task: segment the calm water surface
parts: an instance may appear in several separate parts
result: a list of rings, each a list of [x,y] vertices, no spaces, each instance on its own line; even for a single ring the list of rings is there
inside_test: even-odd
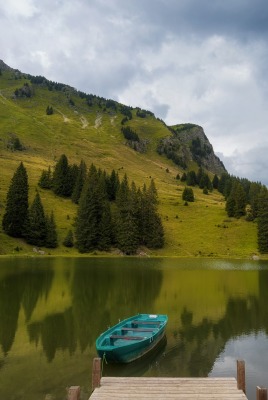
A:
[[[191,259],[142,259],[126,258],[114,259],[60,258],[54,259],[30,258],[0,259],[0,398],[12,400],[35,400],[39,399],[62,400],[66,398],[66,386],[79,385],[82,389],[82,400],[88,399],[91,391],[91,373],[92,361],[95,356],[95,339],[105,329],[119,320],[140,312],[149,313],[166,313],[169,317],[166,339],[154,354],[143,360],[123,366],[103,365],[103,375],[134,376],[236,376],[236,359],[244,359],[246,363],[247,397],[251,400],[255,399],[255,389],[257,385],[268,387],[268,263],[259,261],[236,261]]]

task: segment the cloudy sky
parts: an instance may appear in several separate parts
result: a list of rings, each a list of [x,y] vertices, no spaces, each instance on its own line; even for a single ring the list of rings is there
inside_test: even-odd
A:
[[[0,59],[12,67],[34,75],[43,75],[51,80],[66,83],[82,91],[117,100],[128,105],[141,107],[152,111],[169,125],[188,122],[201,125],[217,153],[230,173],[268,184],[268,0],[65,0],[2,0],[0,4]]]

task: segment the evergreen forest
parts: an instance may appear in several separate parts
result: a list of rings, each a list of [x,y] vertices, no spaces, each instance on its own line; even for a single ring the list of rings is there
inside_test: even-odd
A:
[[[136,254],[139,247],[143,246],[154,249],[164,247],[164,232],[162,222],[157,210],[158,197],[156,187],[152,179],[148,188],[144,184],[141,190],[134,182],[129,183],[126,173],[121,182],[117,173],[113,169],[110,175],[104,170],[98,169],[92,163],[88,171],[85,163],[81,161],[79,166],[69,164],[67,156],[63,154],[55,166],[53,174],[50,167],[42,172],[38,183],[40,188],[53,191],[56,196],[66,197],[78,205],[76,218],[73,227],[74,232],[70,229],[62,242],[65,247],[76,247],[80,253],[87,253],[95,250],[108,251],[112,248],[118,249],[124,254],[129,255]],[[53,248],[58,247],[57,230],[53,210],[49,216],[45,212],[38,189],[31,205],[29,205],[28,190],[28,175],[23,163],[20,163],[11,181],[7,196],[6,210],[3,217],[2,226],[5,233],[11,237],[22,238],[29,244],[40,247]]]
[[[214,152],[211,144],[200,126],[190,123],[185,123],[169,126],[150,111],[121,104],[113,100],[81,92],[65,84],[51,81],[41,76],[33,76],[11,68],[1,61],[0,90],[0,170],[0,255],[61,254],[116,254],[156,256],[265,258],[268,253],[268,197],[266,185],[230,175]]]

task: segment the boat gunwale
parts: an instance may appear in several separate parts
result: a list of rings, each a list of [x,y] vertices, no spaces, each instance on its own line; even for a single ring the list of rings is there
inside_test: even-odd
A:
[[[149,338],[149,344],[154,341],[154,338],[159,336],[164,331],[168,321],[168,316],[164,314],[137,314],[121,321],[109,328],[107,330],[100,334],[96,341],[96,345],[97,351],[102,351],[116,349],[116,346],[114,346],[114,343],[102,345],[105,340],[110,338],[116,330],[120,330],[120,328],[124,328],[127,323],[132,322],[139,324],[142,320],[142,324],[146,325],[146,322],[150,325],[155,322],[158,326],[152,331],[144,331],[148,334],[139,340],[135,339],[134,338],[132,342],[131,339],[127,340],[125,344],[124,343],[120,345],[120,349],[131,346],[133,344],[146,342]],[[160,321],[156,319],[155,321],[151,320],[146,321],[146,315],[147,317],[153,316],[156,318],[163,318]],[[152,332],[151,336],[147,335]],[[145,317],[143,321],[142,317]],[[152,329],[151,327],[147,329]],[[122,334],[118,336],[123,336]]]

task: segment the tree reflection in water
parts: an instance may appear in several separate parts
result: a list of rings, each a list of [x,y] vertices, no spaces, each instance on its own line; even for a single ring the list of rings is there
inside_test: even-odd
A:
[[[119,366],[104,366],[104,372],[111,375],[160,376],[206,376],[210,374],[215,363],[230,340],[255,333],[268,333],[268,269],[244,270],[238,262],[234,262],[234,270],[230,270],[230,261],[227,270],[208,268],[200,269],[200,260],[196,262],[197,267],[193,267],[193,262],[164,259],[139,259],[135,258],[93,259],[84,258],[70,259],[45,259],[15,260],[3,261],[0,270],[0,347],[0,370],[5,382],[9,382],[13,379],[20,380],[28,372],[28,379],[23,379],[24,385],[32,385],[29,400],[35,399],[42,389],[45,395],[48,387],[55,385],[54,393],[63,392],[63,388],[71,384],[82,384],[89,379],[92,358],[96,355],[95,342],[98,335],[112,325],[122,319],[139,312],[166,313],[170,317],[167,329],[167,343],[148,359],[123,368]],[[8,383],[0,388],[1,397],[8,398],[10,387]],[[14,386],[13,398],[20,398]],[[74,373],[77,378],[77,382],[70,382]],[[34,371],[36,379],[30,379]]]

